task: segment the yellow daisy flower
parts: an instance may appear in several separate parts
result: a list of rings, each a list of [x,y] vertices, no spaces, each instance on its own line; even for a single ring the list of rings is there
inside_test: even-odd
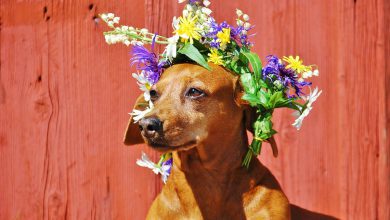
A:
[[[223,56],[220,55],[217,49],[216,50],[215,48],[210,50],[211,53],[208,53],[209,59],[208,57],[208,62],[211,62],[217,65],[222,65],[223,67],[224,63],[223,60]]]
[[[301,60],[299,56],[297,56],[294,58],[293,56],[289,56],[289,57],[284,56],[283,59],[283,61],[287,62],[289,64],[285,67],[288,69],[292,69],[295,70],[298,74],[309,71],[312,69],[310,66],[307,66],[303,65],[303,60]]]
[[[192,17],[192,13],[191,13],[186,17],[180,17],[179,20],[178,28],[173,32],[177,34],[182,38],[182,41],[186,42],[189,40],[192,45],[193,43],[193,39],[198,40],[202,37],[201,36],[198,31],[202,30],[196,26],[196,24],[198,20],[198,16],[196,15]]]
[[[230,43],[230,28],[223,28],[222,31],[218,32],[217,35],[219,42],[220,40],[221,46],[222,47],[226,46],[227,43]]]

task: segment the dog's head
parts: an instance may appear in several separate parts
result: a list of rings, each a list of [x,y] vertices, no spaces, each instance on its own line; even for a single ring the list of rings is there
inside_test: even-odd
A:
[[[185,150],[193,147],[205,141],[211,136],[215,139],[223,139],[227,135],[231,135],[229,132],[247,128],[251,130],[253,120],[257,117],[254,110],[244,102],[240,100],[243,92],[239,82],[239,77],[235,74],[219,66],[211,64],[212,72],[194,64],[178,64],[166,69],[158,83],[153,86],[150,91],[151,98],[155,108],[136,124],[130,119],[127,130],[125,134],[124,143],[130,145],[141,143],[143,140],[150,146],[160,151]],[[141,95],[136,102],[135,109],[143,109],[147,104]]]

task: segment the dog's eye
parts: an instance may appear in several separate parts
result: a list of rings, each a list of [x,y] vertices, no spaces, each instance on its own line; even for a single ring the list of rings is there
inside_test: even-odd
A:
[[[149,91],[151,101],[153,101],[157,100],[158,96],[158,94],[156,90],[152,89]]]
[[[194,88],[190,88],[187,92],[186,95],[187,97],[194,98],[198,98],[204,96],[205,94],[204,92],[198,89]]]

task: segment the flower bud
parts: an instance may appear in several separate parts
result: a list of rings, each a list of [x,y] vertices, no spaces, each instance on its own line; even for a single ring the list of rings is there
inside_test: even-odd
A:
[[[302,75],[303,80],[304,79],[308,78],[312,76],[312,71],[306,71],[308,72],[304,72]]]
[[[243,13],[240,9],[236,9],[236,13],[238,17],[242,16],[243,14]]]
[[[275,82],[273,84],[277,87],[275,88],[281,89],[283,86],[280,80],[275,80],[277,81],[273,81]]]
[[[244,25],[245,29],[249,29],[251,26],[251,24],[247,22],[245,22]]]
[[[245,23],[241,20],[237,20],[237,25],[239,26],[241,26]]]
[[[112,13],[108,13],[107,16],[109,19],[113,19],[115,15]]]
[[[186,9],[190,12],[194,11],[193,10],[192,6],[188,4],[186,7]]]
[[[206,14],[201,14],[200,18],[202,19],[200,20],[207,21],[208,18]]]
[[[146,28],[142,28],[140,31],[140,33],[144,35],[148,33],[148,30]]]
[[[114,17],[113,20],[114,23],[119,23],[120,17]]]
[[[109,35],[105,35],[105,40],[107,44],[111,44],[111,36]]]
[[[317,69],[313,71],[313,75],[315,76],[319,76],[319,70]]]
[[[189,13],[188,10],[184,9],[183,12],[183,16],[186,17],[187,17]]]
[[[243,17],[244,21],[249,21],[249,16],[246,14],[244,14]]]
[[[210,15],[212,13],[211,9],[207,8],[202,8],[202,12],[207,15]]]
[[[205,7],[207,7],[211,4],[210,1],[206,0],[204,0],[203,3]]]

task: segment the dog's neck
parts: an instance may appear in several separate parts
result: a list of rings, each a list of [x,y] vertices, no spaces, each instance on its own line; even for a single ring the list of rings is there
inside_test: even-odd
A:
[[[214,141],[208,140],[187,151],[173,152],[173,166],[171,175],[165,189],[171,193],[165,193],[180,201],[181,205],[202,215],[204,219],[217,219],[221,218],[220,213],[224,213],[223,219],[242,219],[244,215],[242,206],[238,205],[232,206],[226,206],[227,201],[231,204],[242,204],[242,195],[249,190],[258,178],[257,174],[253,175],[256,168],[257,172],[262,167],[258,160],[253,160],[249,169],[242,167],[242,161],[248,149],[248,142],[246,132],[242,124],[235,129],[231,129],[219,137],[213,136]]]

